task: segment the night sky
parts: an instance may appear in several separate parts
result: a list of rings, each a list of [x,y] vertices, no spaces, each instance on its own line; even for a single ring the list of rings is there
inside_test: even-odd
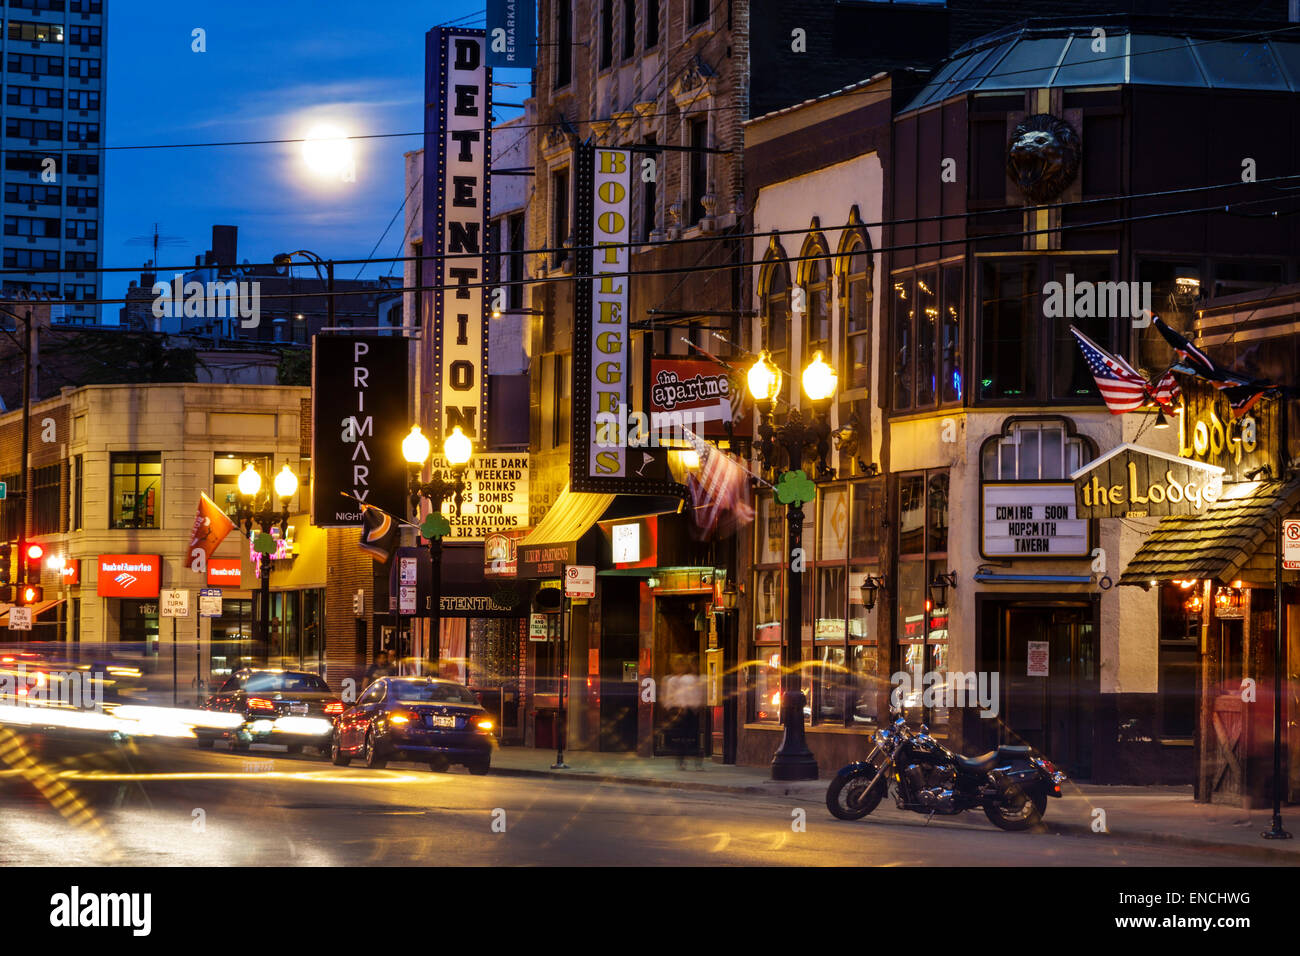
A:
[[[184,266],[208,248],[213,223],[239,227],[239,258],[267,262],[277,252],[303,248],[334,259],[367,257],[405,197],[402,153],[421,147],[425,32],[432,26],[478,12],[465,26],[483,27],[483,3],[398,0],[374,5],[340,0],[185,0],[110,0],[107,31],[107,147],[296,138],[318,123],[329,123],[353,135],[388,133],[415,134],[354,142],[356,182],[322,181],[305,166],[300,143],[107,150],[105,236],[101,265],[137,267],[152,256],[152,248],[127,242],[159,231],[183,241],[159,247],[160,266]],[[518,103],[528,95],[528,70],[497,71],[495,81],[521,83],[517,89],[497,88],[496,99]],[[397,255],[403,249],[403,221],[400,216],[374,254]],[[120,298],[136,273],[105,275],[104,298]],[[206,53],[191,51],[193,29],[206,29]],[[401,272],[399,267],[370,265],[362,277]],[[119,305],[104,305],[103,321],[116,324]],[[497,108],[497,120],[518,116],[520,109]],[[339,277],[353,278],[359,265],[340,269]]]

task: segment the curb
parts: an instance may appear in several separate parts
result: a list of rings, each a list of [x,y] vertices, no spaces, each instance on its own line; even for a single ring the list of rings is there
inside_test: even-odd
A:
[[[805,792],[788,785],[770,788],[759,785],[734,785],[635,777],[614,774],[581,772],[569,773],[558,771],[492,766],[493,775],[552,779],[703,792],[752,794],[772,796],[797,796]],[[1228,851],[1267,862],[1300,861],[1300,852],[1156,832],[1121,829],[1107,831],[1105,835],[1117,842],[1211,850]],[[1057,835],[1094,838],[1098,835],[1089,825],[1054,822],[1049,818],[1044,824],[1046,832]]]

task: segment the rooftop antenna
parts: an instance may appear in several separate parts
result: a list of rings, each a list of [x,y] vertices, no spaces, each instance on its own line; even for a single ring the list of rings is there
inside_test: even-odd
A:
[[[153,235],[139,236],[126,240],[125,244],[135,246],[152,245],[153,255],[150,265],[156,269],[158,265],[158,251],[160,246],[179,246],[187,244],[187,240],[183,237],[159,234],[159,223],[154,223]]]

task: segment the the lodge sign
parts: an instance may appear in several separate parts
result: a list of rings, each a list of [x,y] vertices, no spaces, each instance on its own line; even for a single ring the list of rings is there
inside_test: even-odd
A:
[[[1088,521],[1077,514],[1074,484],[1070,482],[986,482],[981,485],[981,556],[988,558],[1080,558],[1091,553]]]
[[[1179,456],[1222,467],[1229,481],[1245,480],[1245,474],[1266,465],[1277,473],[1275,448],[1277,431],[1277,402],[1265,401],[1260,403],[1248,414],[1235,420],[1227,400],[1220,391],[1207,384],[1187,383],[1183,390],[1183,401],[1178,418]]]
[[[1201,513],[1221,496],[1224,469],[1210,465],[1125,443],[1072,474],[1078,514],[1084,518],[1189,515]]]

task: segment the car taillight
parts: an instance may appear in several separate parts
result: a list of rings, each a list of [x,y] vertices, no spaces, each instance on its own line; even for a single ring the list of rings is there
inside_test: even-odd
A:
[[[324,707],[324,713],[327,715],[334,716],[342,714],[344,710],[344,706],[342,702],[327,702]]]
[[[398,725],[405,725],[411,723],[420,723],[421,719],[420,715],[416,713],[408,711],[398,711],[389,715],[388,719],[390,723]]]
[[[471,722],[477,731],[487,733],[492,731],[494,724],[492,720],[484,717],[475,717]]]
[[[248,698],[247,705],[249,710],[265,712],[276,712],[276,706],[274,702],[270,700],[261,698]]]

